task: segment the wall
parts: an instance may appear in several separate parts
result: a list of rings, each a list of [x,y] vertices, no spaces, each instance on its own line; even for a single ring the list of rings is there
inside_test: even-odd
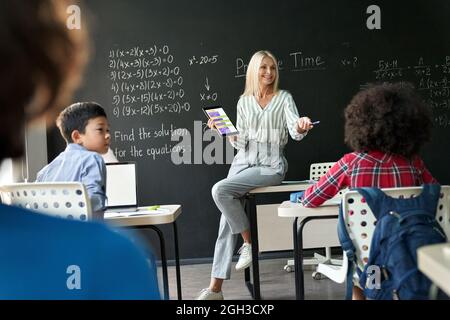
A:
[[[105,1],[97,0],[80,9],[82,13],[90,17],[94,51],[83,85],[76,100],[96,100],[107,109],[112,131],[112,148],[118,159],[136,161],[138,165],[139,204],[178,203],[184,205],[179,224],[182,258],[212,257],[219,219],[219,213],[210,196],[211,186],[226,176],[234,152],[221,138],[206,130],[206,119],[201,108],[205,106],[222,105],[234,120],[236,103],[243,90],[246,65],[254,51],[267,48],[279,59],[281,87],[291,92],[301,114],[322,122],[300,143],[290,141],[286,149],[289,169],[286,179],[299,180],[309,177],[309,163],[335,161],[350,150],[343,144],[343,110],[353,95],[370,82],[387,81],[410,81],[433,108],[434,122],[433,140],[423,151],[423,159],[441,183],[450,183],[450,172],[447,168],[450,158],[449,148],[450,100],[448,77],[450,70],[449,1],[376,1],[381,10],[381,30],[370,30],[366,25],[372,14],[365,13],[372,1],[196,1]],[[58,133],[53,131],[49,138],[49,159],[65,148]],[[171,138],[173,132],[181,134],[178,141]],[[175,161],[181,157],[185,159],[181,165]],[[180,145],[180,141],[192,143]]]

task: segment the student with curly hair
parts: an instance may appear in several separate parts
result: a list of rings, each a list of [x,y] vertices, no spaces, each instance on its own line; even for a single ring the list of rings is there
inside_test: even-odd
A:
[[[432,123],[430,109],[415,92],[410,84],[402,82],[392,84],[386,83],[369,87],[355,95],[345,110],[345,143],[355,151],[345,155],[315,184],[305,191],[301,200],[304,207],[316,207],[331,198],[344,188],[368,187],[389,188],[398,187],[419,186],[425,183],[437,183],[418,154],[422,146],[430,139]],[[353,299],[363,299],[362,290],[354,285],[353,292]]]

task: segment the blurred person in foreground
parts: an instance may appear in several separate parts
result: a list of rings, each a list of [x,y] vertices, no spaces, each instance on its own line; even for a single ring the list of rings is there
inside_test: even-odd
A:
[[[0,284],[0,299],[160,299],[154,259],[145,255],[144,250],[123,235],[102,224],[72,221],[56,218],[9,206],[0,205]],[[69,30],[66,25],[68,2],[61,0],[39,0],[27,1],[1,0],[0,8],[0,161],[6,158],[19,157],[23,154],[24,128],[26,123],[42,116],[53,117],[67,102],[79,82],[87,57],[85,26],[78,30]]]

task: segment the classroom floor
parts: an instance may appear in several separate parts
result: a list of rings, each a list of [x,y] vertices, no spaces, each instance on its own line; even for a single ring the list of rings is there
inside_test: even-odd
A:
[[[260,260],[260,271],[261,293],[263,299],[284,300],[295,300],[294,272],[287,273],[283,268],[286,263],[286,258]],[[183,300],[190,300],[195,299],[201,289],[207,287],[209,283],[211,268],[211,264],[181,265],[182,294]],[[305,298],[308,300],[340,300],[344,299],[345,291],[345,285],[335,283],[329,279],[319,280],[313,280],[311,275],[312,271],[311,267],[306,267],[305,276]],[[224,282],[223,289],[224,298],[228,300],[247,300],[252,299],[248,290],[244,282],[244,272],[237,272],[233,270],[230,280]],[[175,267],[169,267],[169,286],[171,299],[176,300],[177,298],[176,288]],[[161,275],[161,268],[158,269],[159,275]]]

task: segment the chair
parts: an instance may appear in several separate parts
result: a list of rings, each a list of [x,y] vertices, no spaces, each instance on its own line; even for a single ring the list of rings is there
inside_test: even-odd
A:
[[[331,257],[331,247],[325,247],[325,256],[318,253],[314,253],[314,258],[304,260],[304,265],[319,265],[320,263],[325,264],[337,265],[341,266],[342,262],[341,260],[333,259]],[[326,174],[331,167],[336,163],[334,162],[325,162],[323,163],[315,163],[311,164],[310,169],[310,180],[317,182],[322,176]],[[312,273],[312,277],[316,280],[324,279],[323,274],[317,269]],[[288,272],[293,272],[294,260],[288,260],[287,265],[283,268]],[[341,190],[337,196],[338,197],[342,196],[342,195],[345,190]]]
[[[343,195],[342,209],[347,230],[356,250],[356,254],[358,267],[362,270],[368,261],[372,237],[375,229],[376,220],[369,207],[359,192],[355,191],[348,191]],[[450,237],[450,186],[441,186],[441,195],[437,207],[436,218],[438,222],[442,227],[448,238]],[[338,267],[321,264],[320,263],[317,270],[334,281],[340,283],[345,281],[348,268],[348,261],[344,255],[344,262],[342,267]],[[420,194],[422,187],[404,187],[402,188],[391,188],[381,189],[389,196],[398,198],[403,197],[412,197]]]
[[[0,192],[2,203],[19,207],[58,217],[76,220],[87,221],[92,219],[92,215],[91,204],[87,195],[86,189],[82,183],[74,182],[46,182],[42,183],[17,183],[0,186]]]
[[[322,163],[315,163],[311,164],[310,169],[310,180],[314,180],[316,182],[323,176],[327,173],[330,168],[336,163],[334,162],[326,162]]]

